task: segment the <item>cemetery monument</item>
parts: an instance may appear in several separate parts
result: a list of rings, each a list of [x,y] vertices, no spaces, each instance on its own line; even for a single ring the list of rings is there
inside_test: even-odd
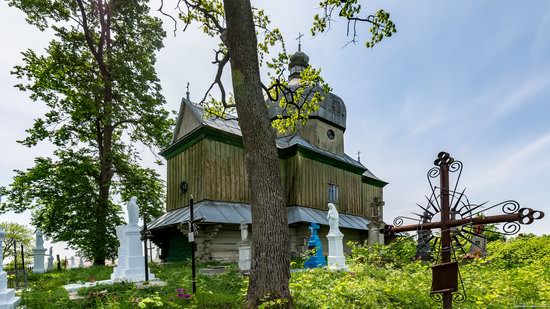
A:
[[[343,248],[343,240],[344,234],[340,231],[339,226],[339,215],[337,209],[333,203],[329,203],[328,206],[329,210],[327,214],[327,218],[329,222],[330,231],[327,235],[328,243],[328,268],[335,270],[347,270]]]
[[[0,262],[0,309],[11,309],[16,308],[20,301],[20,298],[15,296],[15,290],[7,288],[7,273],[3,269],[3,262]],[[3,261],[3,245],[6,235],[6,234],[2,227],[0,227],[0,261]]]
[[[47,249],[43,246],[44,243],[43,234],[41,230],[37,229],[36,232],[36,242],[35,247],[33,250],[34,255],[33,259],[34,259],[32,272],[37,273],[41,273],[45,272],[44,266],[45,264],[45,254]]]
[[[53,270],[54,265],[53,248],[54,247],[50,247],[49,249],[49,253],[47,265],[47,271],[49,271]]]

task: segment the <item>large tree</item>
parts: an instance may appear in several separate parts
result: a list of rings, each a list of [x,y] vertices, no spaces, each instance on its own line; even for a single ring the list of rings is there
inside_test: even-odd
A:
[[[252,249],[253,255],[247,299],[247,307],[256,308],[261,302],[279,299],[285,308],[293,306],[288,286],[290,275],[289,264],[290,255],[286,205],[279,167],[274,126],[281,130],[295,127],[299,121],[306,121],[309,112],[319,107],[315,104],[323,98],[322,93],[328,89],[320,76],[320,71],[308,68],[301,73],[302,87],[290,88],[282,75],[289,57],[284,49],[269,61],[264,61],[271,47],[284,41],[279,29],[270,28],[270,20],[263,10],[251,6],[250,0],[182,0],[177,2],[180,18],[187,26],[192,22],[199,22],[207,35],[221,37],[220,48],[216,51],[214,63],[219,67],[214,81],[201,102],[206,105],[211,113],[224,118],[227,109],[236,108],[243,139],[253,224]],[[382,10],[364,18],[360,17],[361,7],[356,0],[322,0],[319,5],[325,10],[313,18],[312,35],[329,29],[333,12],[348,20],[348,29],[352,42],[356,41],[357,22],[366,22],[370,24],[371,39],[366,42],[367,47],[371,47],[396,31],[387,12]],[[279,101],[286,113],[272,124],[268,117],[264,94],[274,101]],[[222,82],[222,75],[227,62],[231,68],[233,95],[228,95]],[[260,67],[263,63],[271,70],[267,84],[261,82]],[[208,94],[217,85],[219,100]],[[311,89],[323,89],[318,92]]]
[[[159,19],[150,16],[146,0],[8,0],[9,4],[26,13],[28,22],[42,30],[48,29],[56,35],[43,52],[23,51],[23,65],[16,66],[12,74],[24,81],[16,87],[30,93],[31,100],[45,104],[49,110],[44,116],[37,119],[21,144],[31,147],[42,141],[48,141],[57,147],[53,156],[36,158],[34,166],[24,171],[18,171],[7,193],[8,201],[2,205],[2,210],[22,211],[32,209],[32,222],[56,241],[64,241],[93,260],[96,265],[105,263],[105,259],[114,257],[117,243],[114,231],[115,226],[122,223],[120,206],[114,202],[113,195],[126,202],[134,194],[145,213],[154,216],[160,213],[163,204],[164,186],[154,169],[142,168],[139,164],[143,150],[148,148],[152,150],[166,146],[169,140],[171,122],[165,109],[160,85],[154,68],[155,54],[162,46],[162,40],[165,34]]]

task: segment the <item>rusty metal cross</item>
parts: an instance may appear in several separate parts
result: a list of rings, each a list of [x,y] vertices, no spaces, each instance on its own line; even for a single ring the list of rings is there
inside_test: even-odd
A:
[[[520,208],[519,203],[510,200],[486,207],[487,202],[480,204],[471,204],[465,194],[465,190],[459,192],[457,189],[463,165],[460,161],[456,161],[447,152],[440,152],[434,162],[435,167],[430,169],[427,176],[432,192],[430,197],[426,197],[427,203],[426,207],[416,204],[423,210],[423,215],[412,213],[420,218],[398,217],[394,220],[394,225],[387,225],[384,229],[385,235],[394,235],[398,233],[416,231],[420,236],[422,231],[429,231],[435,229],[440,229],[440,236],[432,233],[429,240],[434,239],[434,247],[440,241],[440,264],[432,265],[432,289],[431,294],[433,299],[443,301],[443,309],[452,308],[453,300],[459,302],[465,300],[465,290],[462,284],[462,294],[459,290],[458,283],[460,276],[455,252],[459,249],[463,250],[461,242],[467,241],[471,243],[469,236],[475,235],[483,237],[483,231],[489,231],[479,227],[487,224],[504,223],[502,235],[512,235],[518,232],[521,224],[529,224],[544,217],[544,213],[530,208]],[[502,206],[504,214],[487,216],[480,216],[484,211]],[[450,173],[459,172],[453,189],[450,187]],[[403,219],[417,220],[417,224],[403,225]],[[431,180],[439,176],[439,186],[434,186]],[[441,220],[433,222],[431,221],[438,213]],[[439,260],[439,254],[435,261]]]

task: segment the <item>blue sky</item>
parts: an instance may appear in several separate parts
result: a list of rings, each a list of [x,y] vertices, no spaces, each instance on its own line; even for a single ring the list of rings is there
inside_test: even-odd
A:
[[[548,216],[544,220],[522,228],[524,232],[550,233],[550,84],[550,2],[544,0],[532,1],[435,1],[369,1],[364,7],[368,12],[382,7],[390,12],[398,30],[395,36],[382,42],[372,50],[365,49],[363,43],[368,32],[366,25],[359,25],[360,43],[342,48],[349,39],[345,37],[345,21],[336,21],[329,33],[312,38],[308,35],[302,41],[303,51],[309,54],[312,66],[321,67],[325,79],[346,104],[348,113],[345,147],[347,153],[354,157],[359,149],[363,161],[376,175],[390,183],[385,190],[385,220],[390,223],[395,216],[416,210],[415,202],[422,202],[429,189],[425,176],[439,150],[448,151],[465,165],[461,183],[466,187],[471,201],[478,202],[515,199],[523,206],[545,211]],[[14,142],[26,136],[24,130],[31,126],[33,119],[44,113],[43,105],[29,101],[27,94],[18,92],[13,86],[17,81],[8,73],[14,65],[21,63],[20,52],[28,48],[43,49],[51,38],[48,32],[41,32],[27,25],[21,12],[1,2],[0,7],[0,26],[4,29],[0,52],[0,84],[2,96],[0,119],[0,140],[3,150],[0,160],[0,185],[8,185],[13,174],[11,170],[30,167],[35,156],[51,154],[52,147],[44,143],[30,150]],[[199,100],[212,80],[215,70],[211,63],[216,39],[205,38],[195,27],[173,37],[169,20],[164,21],[168,32],[164,49],[159,53],[157,68],[169,109],[177,109],[187,81],[191,82],[191,98]],[[319,12],[315,1],[254,1],[272,17],[273,25],[282,29],[290,52],[298,48],[295,39],[299,32],[309,33],[313,14]],[[0,220],[29,222],[29,215],[4,214]],[[153,157],[146,153],[144,165],[153,166]],[[158,171],[166,175],[164,166]]]

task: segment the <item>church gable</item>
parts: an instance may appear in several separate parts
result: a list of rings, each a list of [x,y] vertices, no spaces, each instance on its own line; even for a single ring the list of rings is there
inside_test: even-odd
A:
[[[184,98],[183,98],[181,102],[180,108],[179,112],[178,117],[174,131],[172,143],[177,141],[191,132],[197,128],[202,125],[202,120],[199,115],[195,112],[193,107],[191,105],[192,103]]]

